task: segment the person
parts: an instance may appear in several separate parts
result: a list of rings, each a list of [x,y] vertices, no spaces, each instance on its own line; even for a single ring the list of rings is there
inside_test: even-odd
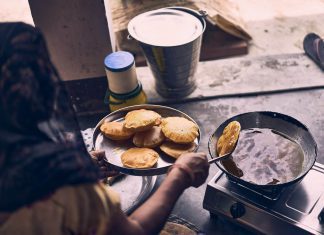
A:
[[[190,186],[197,187],[204,183],[208,174],[209,166],[205,153],[193,153],[183,154],[170,169],[166,177],[154,194],[128,217],[121,209],[118,195],[110,188],[99,181],[99,169],[93,162],[84,145],[77,122],[63,83],[50,59],[43,36],[38,29],[26,24],[19,23],[0,23],[0,234],[4,235],[73,234],[158,234],[180,195]],[[93,153],[94,157],[98,157],[98,153]]]

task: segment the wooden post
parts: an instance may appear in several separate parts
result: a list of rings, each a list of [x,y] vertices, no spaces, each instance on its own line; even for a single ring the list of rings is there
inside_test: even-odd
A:
[[[30,7],[35,25],[41,29],[45,36],[52,59],[59,71],[63,80],[73,80],[105,76],[104,63],[104,57],[113,51],[115,46],[114,40],[111,40],[106,14],[104,0],[29,0]]]

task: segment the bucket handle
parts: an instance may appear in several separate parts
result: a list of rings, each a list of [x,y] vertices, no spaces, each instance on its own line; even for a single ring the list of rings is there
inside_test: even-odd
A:
[[[208,12],[204,10],[199,10],[198,13],[199,13],[201,17],[206,18],[208,16]]]
[[[175,6],[177,7],[166,7],[166,9],[171,9],[183,11],[188,13],[191,14],[201,17],[205,19],[208,15],[208,12],[204,10],[198,10],[198,11],[185,7]]]

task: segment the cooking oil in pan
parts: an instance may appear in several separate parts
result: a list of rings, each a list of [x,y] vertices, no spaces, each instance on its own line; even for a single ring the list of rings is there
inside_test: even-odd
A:
[[[282,183],[290,181],[296,178],[302,171],[302,167],[304,159],[304,155],[300,145],[278,132],[270,129],[253,128],[253,129],[242,130],[235,150],[232,154],[232,158],[227,161],[223,161],[223,165],[228,171],[246,181],[261,185]]]

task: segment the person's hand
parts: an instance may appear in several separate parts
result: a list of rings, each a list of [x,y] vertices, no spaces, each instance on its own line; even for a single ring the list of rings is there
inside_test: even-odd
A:
[[[119,172],[114,171],[110,169],[109,168],[109,167],[104,160],[105,155],[105,151],[100,150],[90,151],[89,153],[93,161],[98,167],[100,171],[100,179],[105,179],[108,177],[115,176],[119,174]]]
[[[209,172],[209,163],[208,163],[206,154],[202,152],[197,152],[199,153],[185,153],[180,156],[175,163],[173,167],[177,168],[178,167],[179,168],[187,174],[184,174],[185,177],[190,177],[191,181],[190,186],[198,187],[203,184],[206,180]]]

